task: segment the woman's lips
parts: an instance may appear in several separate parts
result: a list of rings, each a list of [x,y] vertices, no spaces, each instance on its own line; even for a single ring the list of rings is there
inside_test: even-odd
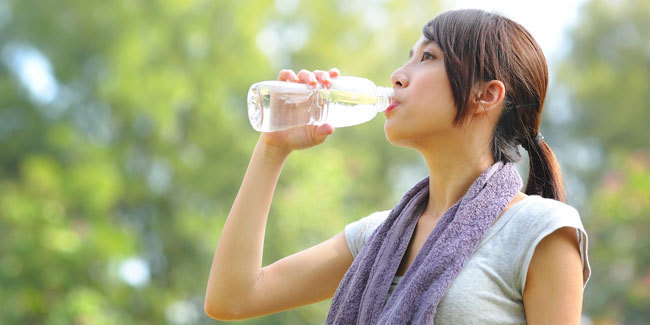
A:
[[[398,102],[395,102],[389,106],[384,112],[386,114],[387,114],[401,103]]]

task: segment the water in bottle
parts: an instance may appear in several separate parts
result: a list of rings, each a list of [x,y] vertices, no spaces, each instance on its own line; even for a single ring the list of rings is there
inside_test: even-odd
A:
[[[342,76],[333,80],[332,85],[329,89],[312,87],[306,84],[278,81],[265,81],[253,84],[249,90],[247,99],[249,119],[254,129],[261,132],[273,132],[304,125],[316,125],[327,123],[335,127],[342,127],[360,124],[368,121],[375,117],[377,113],[385,110],[394,101],[394,92],[392,88],[378,87],[370,80],[356,77]]]

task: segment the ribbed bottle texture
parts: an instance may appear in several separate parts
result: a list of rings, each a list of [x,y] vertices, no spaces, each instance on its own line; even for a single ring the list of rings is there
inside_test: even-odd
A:
[[[336,127],[352,126],[366,122],[374,118],[378,112],[384,111],[394,101],[394,92],[392,88],[378,87],[370,80],[357,77],[342,76],[334,79],[331,89],[314,88],[305,84],[279,81],[265,81],[253,84],[249,90],[247,99],[249,119],[254,129],[261,132],[273,132],[304,125],[316,125],[328,123]]]

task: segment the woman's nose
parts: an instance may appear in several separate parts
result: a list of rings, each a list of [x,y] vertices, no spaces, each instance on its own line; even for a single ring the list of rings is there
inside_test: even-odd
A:
[[[407,77],[404,73],[401,68],[396,70],[391,74],[391,83],[393,84],[394,88],[403,88],[407,87],[408,83],[408,79]]]

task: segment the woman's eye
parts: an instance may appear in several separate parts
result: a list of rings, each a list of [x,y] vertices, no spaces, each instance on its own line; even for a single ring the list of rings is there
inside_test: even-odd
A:
[[[431,53],[427,52],[423,52],[421,59],[421,61],[433,59],[434,57]]]

